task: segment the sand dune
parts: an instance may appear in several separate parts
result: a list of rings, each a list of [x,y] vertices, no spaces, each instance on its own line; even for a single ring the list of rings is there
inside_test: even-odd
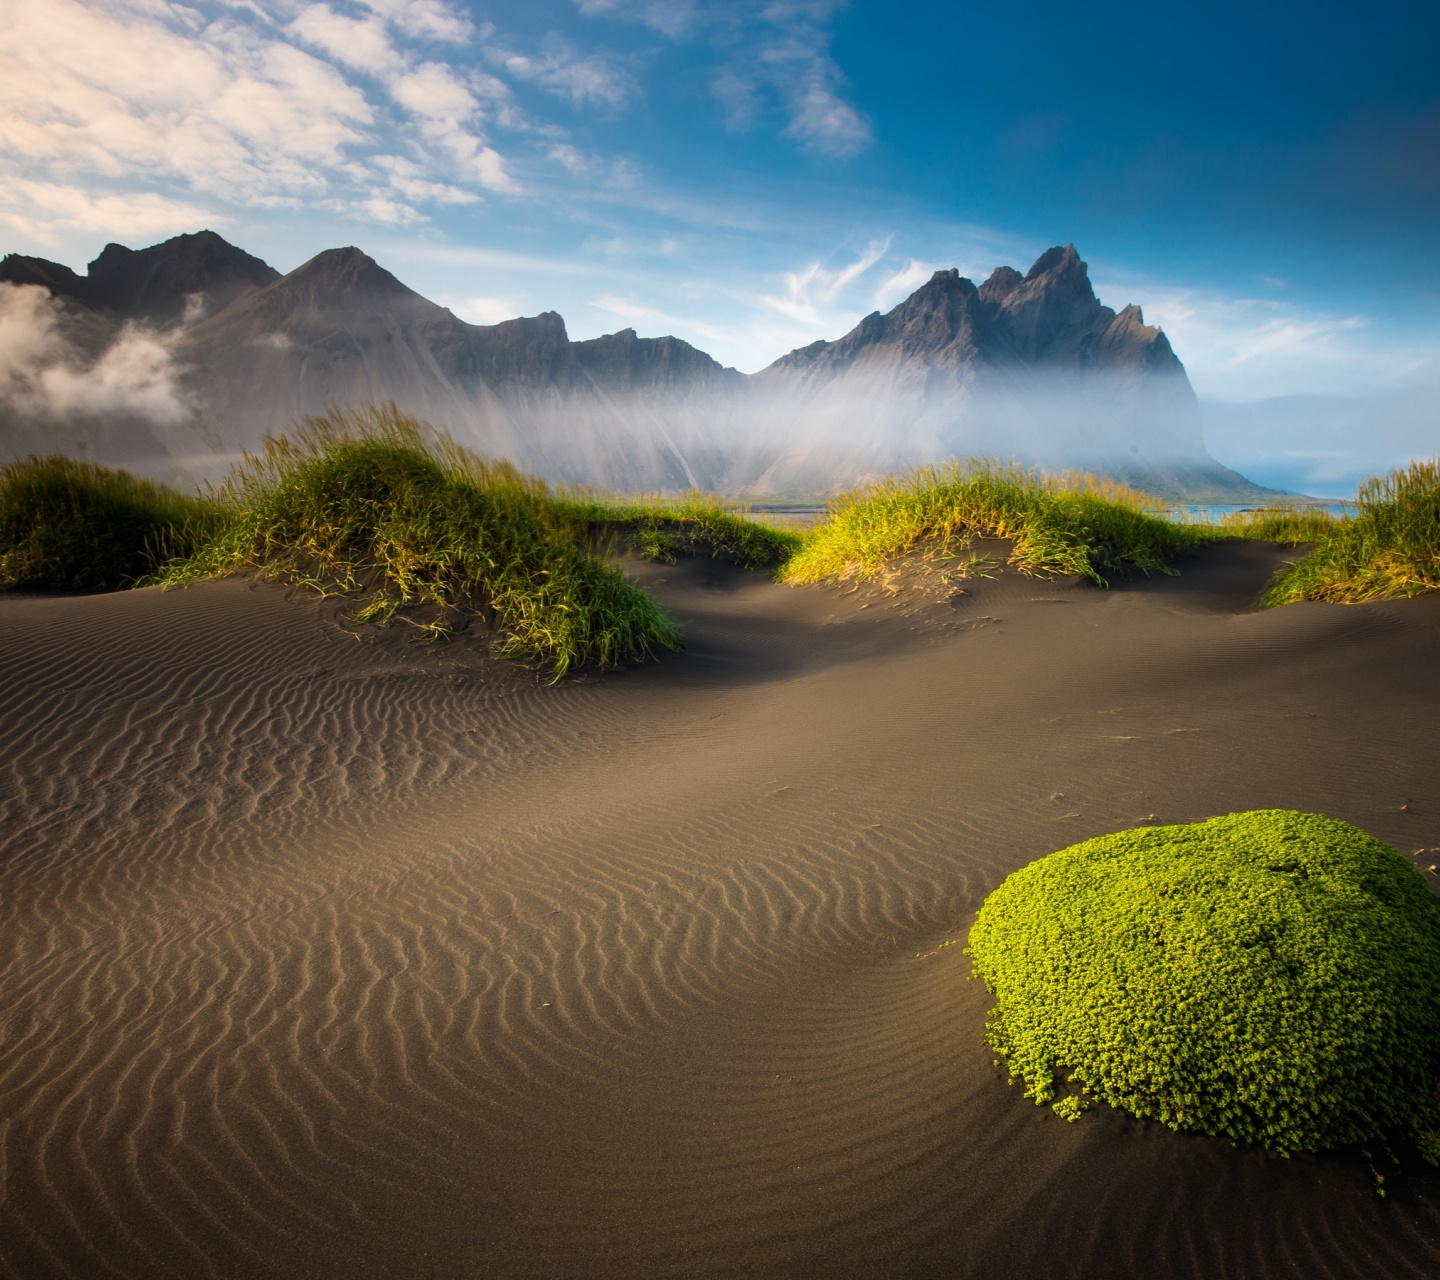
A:
[[[12,1276],[717,1276],[1112,1277],[1427,1276],[1440,1272],[1440,1174],[1406,1167],[1382,1202],[1359,1156],[1281,1159],[1096,1111],[1068,1126],[1009,1089],[980,1038],[986,998],[957,946],[981,898],[1011,870],[1057,847],[1144,820],[1185,821],[1262,805],[1312,809],[1357,823],[1408,852],[1440,843],[1440,600],[1247,611],[1281,552],[1231,543],[1181,561],[1182,576],[1095,590],[1072,581],[974,580],[956,597],[788,588],[702,560],[640,570],[688,628],[689,649],[654,665],[550,686],[486,656],[483,634],[416,648],[402,628],[347,630],[340,606],[237,580],[105,597],[0,597],[0,1267]]]

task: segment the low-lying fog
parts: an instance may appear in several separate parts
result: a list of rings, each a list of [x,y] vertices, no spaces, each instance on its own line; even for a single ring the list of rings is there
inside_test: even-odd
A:
[[[1368,402],[1312,397],[1239,405],[1208,402],[1200,410],[1185,381],[987,370],[963,383],[944,371],[911,370],[840,378],[819,388],[770,374],[717,394],[488,388],[435,378],[408,383],[361,369],[339,403],[392,399],[481,453],[507,457],[553,480],[616,491],[701,489],[758,496],[820,496],[882,474],[954,457],[988,455],[1056,469],[1089,469],[1152,485],[1206,487],[1207,451],[1262,484],[1339,497],[1352,491],[1356,478],[1434,449],[1433,396],[1413,394]],[[0,287],[0,458],[61,450],[189,485],[220,478],[237,458],[304,412],[323,412],[330,388],[263,385],[244,388],[218,413],[183,359],[183,328],[162,332],[105,323],[53,299],[40,287]]]

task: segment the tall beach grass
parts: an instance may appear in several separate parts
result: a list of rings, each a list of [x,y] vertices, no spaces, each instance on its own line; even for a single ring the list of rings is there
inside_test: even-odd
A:
[[[1364,481],[1357,491],[1357,514],[1343,519],[1314,520],[1306,535],[1292,540],[1315,544],[1304,557],[1282,569],[1264,595],[1261,603],[1272,606],[1304,600],[1353,603],[1376,599],[1414,596],[1440,587],[1440,459],[1431,458]],[[1254,537],[1279,532],[1259,521]]]
[[[680,646],[679,628],[653,599],[585,544],[573,515],[540,480],[463,450],[391,405],[307,417],[293,435],[270,440],[262,454],[247,457],[215,494],[231,514],[223,532],[187,557],[169,562],[156,577],[162,584],[178,584],[250,569],[317,590],[356,598],[356,620],[385,622],[411,606],[492,611],[504,638],[496,651],[545,666],[557,679],[578,665],[607,666]]]
[[[33,456],[0,465],[0,580],[26,585],[82,589],[113,589],[143,580],[168,560],[192,553],[222,527],[227,515],[218,503],[184,494],[168,486],[115,469],[58,455]]]
[[[1046,474],[1014,464],[981,459],[923,468],[866,486],[832,502],[828,519],[808,536],[780,572],[783,580],[798,583],[874,576],[888,559],[924,546],[942,550],[960,547],[975,537],[1011,540],[1010,566],[1030,576],[1076,575],[1102,586],[1119,572],[1169,573],[1168,561],[1180,552],[1216,536],[1202,527],[1180,524],[1163,518],[1163,504],[1140,492],[1083,473]]]
[[[649,559],[673,563],[678,557],[702,553],[751,569],[774,568],[789,558],[802,543],[801,535],[760,522],[718,497],[697,492],[676,498],[663,495],[607,497],[577,491],[557,495],[558,508],[584,533],[593,537],[620,536],[628,549]]]

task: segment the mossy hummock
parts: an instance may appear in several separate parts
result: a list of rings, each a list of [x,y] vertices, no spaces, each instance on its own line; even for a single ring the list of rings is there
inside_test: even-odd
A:
[[[1200,1131],[1285,1152],[1316,1150],[1372,1140],[1404,1128],[1431,1154],[1440,1120],[1440,905],[1419,872],[1396,850],[1351,825],[1314,814],[1262,809],[1188,825],[1137,829],[1093,839],[1049,855],[1012,874],[985,900],[970,934],[968,953],[997,1003],[989,1016],[986,1037],[1033,1099],[1074,1120],[1092,1098],[1180,1130]]]

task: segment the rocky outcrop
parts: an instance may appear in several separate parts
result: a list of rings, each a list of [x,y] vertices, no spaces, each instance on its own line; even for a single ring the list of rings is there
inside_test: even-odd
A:
[[[226,434],[250,441],[305,414],[322,412],[329,404],[389,400],[452,429],[479,421],[488,424],[487,448],[534,460],[534,441],[525,437],[523,419],[568,405],[595,392],[687,396],[745,384],[744,377],[676,338],[641,339],[631,330],[583,342],[570,342],[563,319],[554,312],[483,326],[471,325],[411,290],[358,249],[349,247],[323,252],[294,271],[187,329],[174,349],[209,420]]]

